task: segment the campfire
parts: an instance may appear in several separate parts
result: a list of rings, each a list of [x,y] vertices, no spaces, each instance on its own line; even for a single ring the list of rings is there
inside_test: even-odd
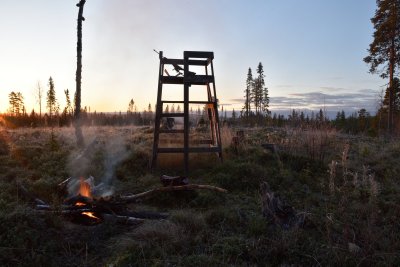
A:
[[[142,223],[148,219],[166,219],[169,215],[165,213],[142,211],[139,212],[130,210],[128,204],[133,203],[163,192],[203,189],[226,193],[225,189],[209,185],[189,184],[188,179],[184,177],[172,177],[163,175],[160,180],[164,186],[140,193],[122,196],[110,195],[110,192],[104,184],[94,185],[94,178],[90,177],[87,179],[81,178],[77,179],[69,178],[58,185],[61,191],[69,190],[69,197],[67,197],[61,206],[51,206],[28,191],[23,185],[19,184],[19,190],[23,195],[34,203],[36,212],[42,214],[47,214],[51,213],[59,215],[74,223],[78,224],[91,226],[99,224],[105,221],[129,225],[137,225]]]
[[[79,180],[79,185],[77,195],[65,201],[65,205],[66,204],[76,208],[77,213],[72,217],[72,221],[79,223],[87,224],[92,225],[97,224],[102,222],[102,215],[98,212],[94,211],[97,209],[93,205],[93,199],[91,190],[91,186],[89,182],[85,181],[82,176]]]

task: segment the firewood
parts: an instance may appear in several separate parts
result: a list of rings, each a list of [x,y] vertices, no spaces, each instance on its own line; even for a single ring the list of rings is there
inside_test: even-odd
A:
[[[94,200],[91,198],[86,197],[79,194],[75,196],[69,198],[64,201],[64,204],[69,205],[73,205],[78,202],[84,203],[87,204],[92,204]]]
[[[44,215],[45,214],[65,215],[73,215],[82,214],[82,212],[93,212],[93,209],[87,208],[81,208],[83,209],[69,210],[35,210],[35,213]]]
[[[225,193],[228,191],[225,189],[214,186],[209,185],[205,185],[189,184],[190,185],[175,186],[163,187],[157,188],[144,192],[133,195],[127,196],[120,196],[119,198],[127,203],[135,202],[139,199],[145,198],[160,192],[180,191],[198,189],[204,189]]]

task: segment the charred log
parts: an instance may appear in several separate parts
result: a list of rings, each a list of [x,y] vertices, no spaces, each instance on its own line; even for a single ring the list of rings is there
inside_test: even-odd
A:
[[[79,193],[78,195],[71,197],[65,200],[64,203],[66,205],[75,205],[77,203],[81,203],[89,205],[93,204],[94,200],[94,199],[80,195]]]

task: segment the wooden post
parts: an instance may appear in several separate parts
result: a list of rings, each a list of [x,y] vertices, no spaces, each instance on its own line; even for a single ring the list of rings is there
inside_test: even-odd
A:
[[[163,107],[162,102],[162,83],[161,79],[163,74],[164,64],[162,63],[163,53],[161,50],[159,53],[160,64],[159,67],[159,76],[158,87],[156,113],[155,123],[154,130],[153,151],[153,155],[151,164],[152,168],[155,168],[157,163],[157,158],[158,152],[157,154],[159,139],[159,135],[161,119],[161,115]]]
[[[188,62],[189,58],[185,50],[184,55],[184,175],[186,176],[188,175],[189,165],[189,88],[190,84],[187,81],[189,73],[189,66]]]

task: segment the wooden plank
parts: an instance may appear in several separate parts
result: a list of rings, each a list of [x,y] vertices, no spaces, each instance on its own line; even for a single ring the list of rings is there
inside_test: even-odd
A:
[[[167,64],[171,65],[173,64],[180,65],[184,65],[184,60],[182,59],[175,59],[163,58],[162,61],[163,64]],[[188,63],[189,65],[196,66],[205,66],[209,64],[208,60],[189,60]]]
[[[210,83],[214,83],[214,77],[210,75],[196,75],[192,76],[185,77],[167,76],[162,76],[160,81],[164,84],[181,84],[186,83],[194,85],[206,85]]]
[[[219,152],[217,153],[221,152],[221,148],[219,147],[191,147],[190,149],[189,147],[189,152],[192,153],[206,153]]]
[[[184,79],[183,77],[169,76],[161,76],[160,81],[161,79],[161,83],[166,84],[182,84],[184,83]]]
[[[206,105],[211,104],[215,104],[215,102],[209,101],[189,101],[189,104],[202,104]]]
[[[214,55],[213,52],[199,51],[184,51],[184,57],[191,58],[201,58],[214,59]]]
[[[182,104],[185,102],[183,101],[175,101],[165,100],[160,102],[163,104],[165,103],[166,104]]]
[[[182,153],[184,152],[184,148],[158,148],[157,152],[160,153]]]
[[[192,147],[188,148],[188,153],[222,153],[221,148],[216,146],[217,147]],[[158,153],[184,153],[185,149],[181,147],[182,148],[158,148]]]
[[[189,104],[205,104],[203,105],[212,104],[216,104],[215,101],[189,101]],[[183,101],[173,101],[167,100],[169,101],[161,101],[162,104],[182,104],[185,102]]]
[[[195,140],[193,141],[192,142],[192,143],[197,144],[205,144],[209,145],[213,144],[213,141],[211,140]]]
[[[192,76],[188,76],[184,78],[184,82],[187,83],[195,85],[206,85],[214,82],[214,77],[210,75],[196,75]]]
[[[160,133],[169,133],[173,134],[171,133],[177,134],[184,133],[184,130],[171,130],[163,129],[158,132]]]

